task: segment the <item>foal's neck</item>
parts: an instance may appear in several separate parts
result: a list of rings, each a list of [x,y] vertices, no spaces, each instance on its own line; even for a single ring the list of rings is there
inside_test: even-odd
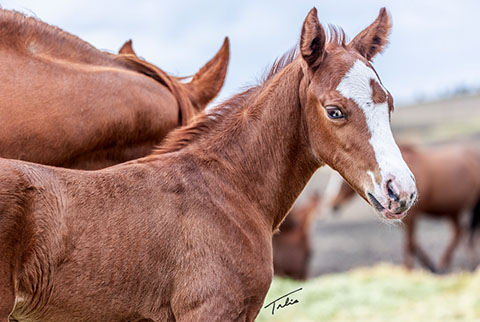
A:
[[[228,122],[232,128],[225,128],[224,139],[214,135],[203,145],[204,152],[209,145],[214,147],[216,156],[224,166],[227,173],[226,177],[230,179],[236,190],[241,193],[267,216],[266,221],[272,225],[272,230],[276,229],[316,169],[320,165],[315,160],[309,146],[304,114],[300,105],[301,82],[303,74],[300,61],[296,60],[291,63],[266,83],[251,102],[242,107],[230,117],[235,118],[234,122]]]

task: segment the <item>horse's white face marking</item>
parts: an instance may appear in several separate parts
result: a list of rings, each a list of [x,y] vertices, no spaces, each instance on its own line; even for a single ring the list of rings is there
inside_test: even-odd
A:
[[[412,174],[405,162],[391,132],[389,117],[389,110],[387,101],[381,103],[375,104],[372,97],[373,93],[371,82],[372,79],[378,83],[388,96],[388,93],[381,84],[375,72],[363,62],[358,59],[343,78],[337,87],[337,91],[343,95],[346,99],[351,99],[357,104],[364,114],[369,131],[371,136],[369,142],[373,149],[378,166],[380,170],[381,182],[376,182],[375,177],[373,173],[369,173],[372,179],[374,191],[370,191],[386,209],[388,205],[388,193],[384,193],[386,184],[389,180],[394,180],[397,187],[400,191],[404,191],[410,194],[416,191],[414,179]]]

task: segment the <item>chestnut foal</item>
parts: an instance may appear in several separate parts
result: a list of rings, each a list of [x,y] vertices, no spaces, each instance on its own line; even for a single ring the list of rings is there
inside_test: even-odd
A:
[[[389,118],[392,109],[390,95],[381,84],[370,62],[386,43],[391,21],[383,8],[377,19],[347,45],[341,35],[334,35],[329,41],[318,20],[316,10],[312,9],[303,24],[300,41],[300,55],[277,63],[265,82],[238,95],[187,126],[171,132],[164,145],[149,157],[97,171],[63,169],[4,159],[0,161],[1,182],[0,187],[0,322],[6,322],[9,315],[20,321],[253,321],[261,308],[272,279],[272,235],[316,169],[326,163],[341,173],[386,219],[401,219],[414,200],[416,189],[413,176],[403,160],[391,133]]]
[[[415,147],[401,144],[400,149],[407,163],[412,170],[417,180],[419,195],[418,202],[410,209],[409,214],[403,221],[405,230],[404,253],[404,266],[410,270],[413,266],[413,260],[416,256],[421,264],[433,272],[444,271],[449,268],[453,253],[460,241],[462,233],[461,224],[461,215],[465,212],[472,210],[471,237],[476,227],[474,221],[480,219],[480,151],[465,145],[451,145],[428,148]],[[437,267],[427,254],[420,246],[415,236],[415,231],[418,219],[424,215],[439,219],[446,219],[451,222],[453,234],[449,243],[443,254]],[[335,211],[355,195],[355,191],[344,181],[339,188],[338,192],[329,205]]]
[[[181,125],[185,125],[215,97],[223,86],[229,60],[229,44],[227,38],[218,53],[188,83],[184,83],[155,66],[126,51],[116,55],[100,51],[80,39],[57,28],[17,12],[0,9],[0,70],[1,81],[0,86],[0,156],[56,166],[85,169],[97,169],[149,155],[162,140],[168,132]]]

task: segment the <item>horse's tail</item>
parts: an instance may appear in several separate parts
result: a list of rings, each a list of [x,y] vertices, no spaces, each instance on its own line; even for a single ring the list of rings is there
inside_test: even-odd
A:
[[[476,231],[480,228],[480,198],[479,198],[474,207],[470,218],[469,229],[469,246],[473,246],[474,239]]]

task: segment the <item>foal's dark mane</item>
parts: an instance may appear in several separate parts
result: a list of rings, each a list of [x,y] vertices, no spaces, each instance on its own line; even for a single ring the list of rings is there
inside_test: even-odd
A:
[[[179,128],[174,130],[168,134],[162,143],[151,155],[159,155],[178,151],[195,141],[204,134],[208,133],[215,129],[225,118],[239,118],[243,107],[251,103],[252,98],[256,97],[259,92],[268,85],[275,75],[283,70],[298,57],[298,46],[296,46],[276,59],[268,71],[258,83],[218,105],[214,108],[207,112],[205,111],[197,115],[190,125]],[[346,47],[346,36],[343,30],[339,27],[328,25],[328,45]]]

